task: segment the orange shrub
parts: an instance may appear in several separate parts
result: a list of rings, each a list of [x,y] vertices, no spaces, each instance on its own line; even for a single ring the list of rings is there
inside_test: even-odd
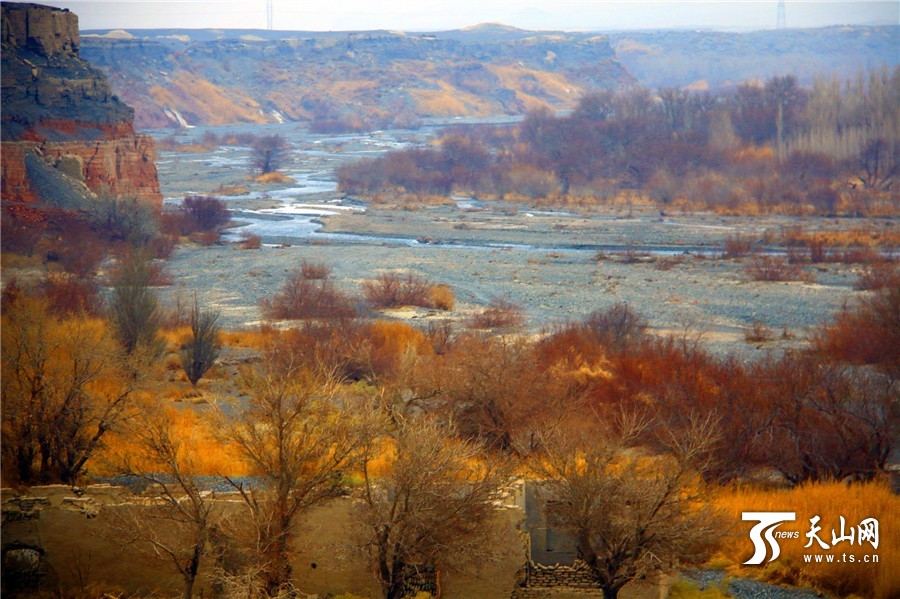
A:
[[[455,298],[454,292],[450,286],[445,284],[440,284],[432,287],[431,294],[431,303],[433,307],[440,310],[449,311],[453,309]]]
[[[165,411],[173,426],[172,437],[181,443],[180,459],[182,467],[193,474],[215,476],[221,475],[236,476],[247,476],[252,474],[250,466],[243,461],[240,452],[233,446],[221,441],[216,432],[216,426],[209,418],[193,409],[181,409],[170,408]],[[149,472],[155,472],[152,461],[127,435],[111,432],[105,438],[105,445],[98,458],[98,473],[111,475],[115,473],[115,465],[118,456],[126,455],[136,457],[138,464],[145,463]]]

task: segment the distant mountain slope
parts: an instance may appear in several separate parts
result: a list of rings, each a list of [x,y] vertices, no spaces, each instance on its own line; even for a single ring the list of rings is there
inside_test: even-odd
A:
[[[283,119],[331,124],[379,127],[413,122],[416,118],[522,113],[538,107],[570,109],[584,91],[639,83],[651,88],[668,87],[720,88],[775,75],[794,74],[806,84],[818,73],[846,78],[861,70],[900,63],[900,26],[845,27],[741,33],[706,31],[645,31],[602,34],[584,32],[528,31],[497,24],[484,24],[458,30],[423,33],[380,31],[354,32],[306,32],[251,30],[197,30],[181,29],[84,32],[81,54],[105,70],[115,91],[136,110],[136,125],[141,128],[204,124],[259,123]]]
[[[847,79],[862,70],[900,64],[900,26],[848,26],[813,29],[775,30],[741,33],[732,33],[709,31],[646,31],[610,33],[609,38],[620,60],[641,83],[649,87],[686,86],[719,88],[754,79],[764,79],[777,75],[795,74],[804,83],[809,83],[817,74],[832,75]]]
[[[253,31],[200,32],[184,30],[132,31],[82,37],[82,55],[105,70],[115,91],[136,110],[136,125],[144,129],[186,123],[190,125],[270,122],[281,119],[352,123],[361,119],[374,126],[409,123],[420,117],[519,114],[541,106],[556,110],[572,108],[585,90],[619,87],[635,81],[617,59],[606,37],[591,34],[539,33],[489,26],[458,32],[414,34],[381,31],[335,34]],[[277,34],[288,39],[269,39]]]

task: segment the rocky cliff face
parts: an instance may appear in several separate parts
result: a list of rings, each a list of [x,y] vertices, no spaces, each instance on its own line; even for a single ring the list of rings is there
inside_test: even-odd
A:
[[[14,202],[40,202],[65,206],[98,193],[135,196],[154,205],[161,205],[152,138],[134,133],[133,110],[114,95],[103,73],[79,57],[78,17],[69,11],[32,4],[2,4],[2,187],[3,204]]]

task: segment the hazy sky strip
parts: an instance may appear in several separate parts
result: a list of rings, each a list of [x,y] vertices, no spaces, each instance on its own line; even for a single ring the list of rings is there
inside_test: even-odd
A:
[[[776,27],[777,0],[484,0],[420,0],[414,3],[370,0],[273,0],[275,29],[317,31],[383,29],[414,30],[438,30],[464,27],[486,22],[496,22],[527,29],[597,30],[680,28],[739,29],[768,29]],[[51,1],[43,3],[68,8],[79,15],[81,29],[144,28],[213,28],[266,29],[266,0],[81,0]],[[788,27],[816,27],[847,24],[900,24],[900,0],[864,1],[830,0],[785,0]]]

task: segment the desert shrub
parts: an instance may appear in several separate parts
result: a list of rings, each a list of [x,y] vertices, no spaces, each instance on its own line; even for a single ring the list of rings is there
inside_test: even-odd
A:
[[[151,240],[148,245],[148,248],[152,256],[156,259],[165,260],[171,257],[177,241],[177,237],[168,235],[158,235]]]
[[[262,239],[259,235],[245,231],[241,235],[239,245],[240,248],[245,250],[258,249],[262,248]]]
[[[190,316],[191,337],[181,352],[181,362],[188,380],[194,386],[214,364],[219,354],[220,348],[218,337],[220,329],[217,323],[219,316],[219,312],[210,310],[201,310],[195,296]]]
[[[854,305],[845,307],[834,319],[833,323],[822,328],[814,334],[813,347],[819,353],[830,358],[856,364],[875,364],[896,378],[900,375],[900,286],[891,285],[874,292],[870,297],[860,298]]]
[[[350,318],[356,315],[353,299],[336,288],[329,278],[311,279],[305,277],[302,268],[297,268],[290,275],[279,291],[272,299],[261,302],[261,307],[264,317],[271,319],[335,319]]]
[[[180,210],[183,214],[183,234],[198,232],[216,231],[226,224],[230,219],[229,212],[224,201],[214,197],[194,195],[184,197]]]
[[[647,321],[625,303],[619,302],[606,309],[594,311],[584,319],[580,326],[604,346],[619,352],[643,339],[647,326]]]
[[[452,347],[454,335],[454,330],[452,322],[448,320],[442,320],[440,321],[430,321],[426,327],[424,332],[431,344],[433,353],[440,355],[447,353]]]
[[[900,270],[895,264],[889,263],[884,264],[870,265],[865,268],[853,286],[855,290],[868,291],[900,286]]]
[[[799,266],[789,263],[786,258],[778,256],[767,256],[761,255],[753,258],[745,264],[744,271],[753,281],[767,281],[771,282],[784,281],[810,281],[812,276]]]
[[[868,479],[884,474],[892,443],[892,405],[896,395],[891,382],[873,371],[829,362],[805,356],[786,356],[778,360],[769,361],[753,380],[771,397],[773,424],[769,432],[771,439],[767,462],[770,467],[782,473],[787,480],[794,484],[810,480],[840,480],[845,478]]]
[[[395,321],[378,320],[373,323],[362,326],[350,356],[355,378],[364,378],[371,381],[384,380],[399,372],[405,364],[411,364],[416,357],[431,354],[432,348],[424,332],[406,323]]]
[[[57,315],[65,316],[83,313],[91,315],[99,315],[102,309],[103,304],[98,287],[92,279],[87,280],[79,277],[60,273],[49,273],[42,285],[43,293],[47,300],[49,310]]]
[[[472,315],[468,320],[467,324],[470,328],[477,329],[489,329],[508,328],[520,326],[525,322],[525,316],[522,307],[505,298],[499,297],[492,299],[486,307]]]
[[[191,242],[206,246],[214,245],[220,242],[221,238],[219,231],[213,230],[208,230],[206,231],[199,231],[191,233],[188,238]]]
[[[549,332],[537,345],[539,360],[547,369],[565,364],[565,368],[578,368],[585,367],[589,369],[605,360],[606,356],[612,352],[620,352],[641,342],[645,337],[647,323],[644,318],[623,303],[617,303],[606,309],[594,311],[582,321],[567,323]]]
[[[265,136],[254,139],[251,146],[251,164],[253,168],[263,175],[278,171],[288,157],[289,146],[284,137],[277,135]]]
[[[33,255],[37,249],[38,243],[44,231],[43,223],[27,221],[4,212],[0,226],[0,248],[4,252],[18,253],[28,256]]]
[[[156,210],[149,204],[133,197],[122,197],[107,193],[101,193],[98,198],[87,205],[86,212],[87,220],[98,234],[105,239],[112,242],[125,241],[136,247],[145,245],[158,233],[158,223]]]
[[[847,264],[877,264],[885,261],[885,256],[875,248],[869,247],[857,247],[853,248],[848,248],[842,251],[829,254],[828,258],[832,261]]]
[[[397,273],[382,273],[373,281],[364,282],[362,286],[363,292],[368,302],[373,306],[379,308],[387,308],[405,306],[412,306],[431,307],[433,303],[432,284],[425,279],[412,273],[401,275]]]
[[[353,381],[364,380],[372,374],[369,365],[360,363],[359,345],[366,345],[361,323],[356,318],[334,318],[332,319],[312,319],[302,322],[298,326],[283,330],[264,325],[260,327],[258,339],[253,342],[263,353],[266,361],[277,372],[291,372],[299,367],[324,372],[343,380]]]
[[[66,272],[84,278],[89,278],[94,276],[100,263],[105,256],[108,249],[107,244],[83,222],[77,219],[67,219],[65,224],[57,238],[54,249],[57,260]]]
[[[725,237],[724,246],[724,256],[727,258],[738,258],[748,255],[753,249],[754,244],[752,239],[748,237],[739,235]]]
[[[110,309],[112,321],[120,342],[127,352],[131,353],[142,347],[157,354],[161,349],[157,335],[161,315],[157,298],[151,289],[154,274],[153,265],[147,256],[141,252],[135,251],[121,257],[112,281],[113,293]]]
[[[762,321],[754,320],[744,331],[744,338],[747,343],[763,343],[772,340],[772,332]]]
[[[451,311],[453,308],[455,300],[455,296],[451,287],[446,284],[440,284],[432,287],[431,292],[431,304],[434,308],[445,311]]]
[[[441,418],[453,423],[459,434],[468,439],[478,439],[493,449],[510,452],[528,451],[536,442],[536,431],[545,430],[567,410],[573,407],[573,400],[564,386],[559,386],[537,366],[532,347],[519,341],[464,332],[456,338],[450,348],[442,354],[423,358],[419,368],[414,369],[414,385],[420,402]]]
[[[302,278],[309,280],[323,280],[327,279],[332,275],[332,266],[323,262],[303,260],[299,268]]]
[[[179,209],[173,212],[161,212],[159,222],[160,233],[163,235],[177,238],[183,235],[186,227],[185,222],[185,213]]]

